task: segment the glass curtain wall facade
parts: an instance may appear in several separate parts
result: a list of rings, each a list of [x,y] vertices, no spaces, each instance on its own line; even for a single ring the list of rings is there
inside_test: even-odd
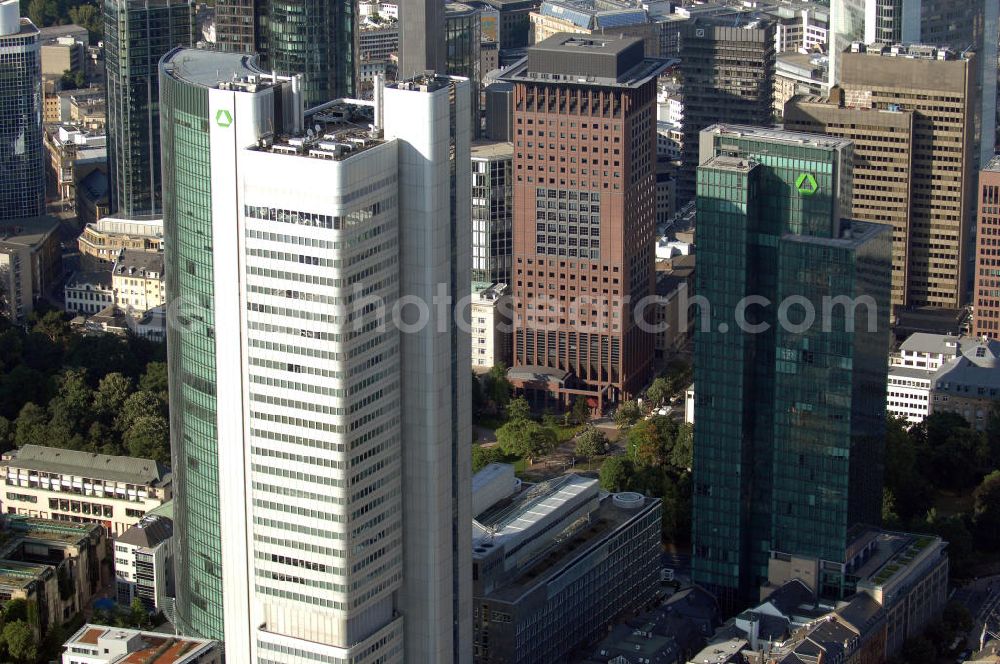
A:
[[[131,216],[161,212],[161,196],[158,64],[161,57],[176,46],[191,46],[194,32],[193,5],[187,0],[152,0],[145,2],[134,0],[105,0],[104,5],[104,44],[107,92],[107,146],[112,211]]]
[[[42,156],[42,103],[39,31],[29,20],[20,18],[18,3],[0,3],[3,19],[0,23],[0,184],[0,220],[38,216],[44,213],[45,181]]]
[[[839,597],[848,533],[855,524],[877,524],[881,502],[881,458],[884,433],[885,351],[887,347],[891,227],[855,221],[845,227],[839,213],[850,205],[851,143],[834,138],[822,145],[796,139],[805,135],[731,126],[732,133],[707,131],[702,134],[703,165],[698,170],[699,262],[697,293],[709,303],[695,335],[696,420],[694,468],[694,580],[716,589],[726,604],[756,598],[772,555],[814,556],[841,570],[823,582],[822,594]],[[864,308],[847,329],[845,312],[820,320],[824,296],[871,297],[877,305],[873,313]],[[818,312],[815,325],[801,326],[806,301]],[[876,316],[874,332],[867,329],[871,315]]]
[[[472,173],[472,229],[473,237],[472,260],[472,282],[510,283],[511,269],[513,222],[513,147],[511,143],[473,144]]]
[[[166,76],[163,81],[164,229],[166,245],[167,302],[183,302],[182,309],[172,309],[176,324],[167,324],[170,400],[176,407],[170,408],[174,480],[176,484],[175,526],[178,532],[176,565],[177,583],[176,624],[181,633],[223,640],[223,625],[218,443],[213,279],[211,162],[210,155],[207,89],[191,85]]]
[[[447,74],[469,78],[472,92],[472,138],[480,136],[481,120],[481,91],[480,87],[481,75],[480,69],[481,65],[480,47],[481,39],[481,18],[479,9],[460,3],[452,2],[445,5],[445,26],[446,66]]]

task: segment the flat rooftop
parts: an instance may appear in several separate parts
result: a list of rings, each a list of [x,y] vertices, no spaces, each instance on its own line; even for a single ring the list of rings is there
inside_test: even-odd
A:
[[[527,57],[520,60],[503,73],[502,79],[511,82],[550,83],[604,87],[637,88],[654,79],[668,64],[668,60],[644,56],[644,43],[642,39],[634,37],[558,33],[529,48]]]
[[[887,224],[860,221],[856,220],[842,219],[837,237],[830,237],[806,235],[787,233],[782,236],[782,240],[806,244],[814,244],[834,248],[841,248],[846,249],[859,247],[876,237],[883,234],[887,236],[891,234],[892,227]]]
[[[121,643],[120,648],[136,637],[140,637],[138,648],[121,655],[106,655],[104,660],[110,664],[170,664],[199,661],[198,655],[210,652],[216,645],[216,641],[129,629],[86,624],[65,642],[64,646],[68,647],[76,644],[94,646],[111,642]]]
[[[1000,155],[996,155],[990,159],[990,160],[986,165],[983,170],[991,172],[1000,172]]]
[[[486,159],[509,158],[513,157],[513,144],[509,142],[499,142],[480,140],[471,143],[471,152],[473,158]]]
[[[354,100],[338,100],[329,104],[312,109],[305,114],[303,126],[309,129],[299,134],[280,134],[248,149],[278,154],[295,155],[327,160],[341,161],[373,147],[385,143],[384,139],[374,136],[369,128],[374,121],[374,110],[372,105]]]
[[[513,602],[536,586],[550,582],[563,573],[572,574],[574,561],[590,552],[627,523],[643,514],[660,502],[659,499],[646,497],[641,507],[634,509],[621,508],[614,504],[613,496],[602,491],[599,496],[599,507],[589,515],[589,521],[581,523],[578,527],[569,529],[557,536],[555,544],[526,566],[518,570],[508,583],[485,595],[483,599],[506,602]]]
[[[710,158],[699,166],[699,168],[712,168],[712,169],[733,171],[746,173],[759,165],[757,161],[747,158],[742,158],[723,155],[715,155]]]
[[[5,560],[0,560],[0,588],[19,590],[24,588],[49,571],[51,568],[46,565]]]
[[[702,135],[711,134],[716,136],[736,138],[750,138],[791,145],[809,146],[829,150],[850,146],[853,142],[849,139],[812,133],[800,132],[771,128],[767,128],[744,125],[715,124],[701,131]]]
[[[150,459],[144,459],[122,456],[116,456],[33,445],[26,445],[22,448],[3,454],[0,464],[12,468],[34,470],[63,475],[75,475],[95,479],[128,483],[144,486],[161,486],[169,482],[171,475],[167,468]]]
[[[181,82],[207,88],[217,88],[225,84],[244,81],[249,82],[253,80],[255,84],[266,87],[272,84],[269,73],[262,72],[258,67],[256,56],[243,54],[229,53],[203,49],[178,47],[167,53],[161,61],[161,67],[167,75]]]
[[[539,15],[567,21],[578,27],[593,30],[610,29],[627,26],[649,23],[646,11],[640,7],[610,0],[544,0],[538,11]]]
[[[22,246],[33,246],[42,241],[52,233],[58,231],[59,221],[53,217],[41,216],[0,221],[0,243],[12,244]]]
[[[860,567],[852,575],[863,581],[869,582],[876,586],[884,585],[898,573],[907,569],[926,548],[941,543],[941,539],[932,535],[922,535],[884,531],[877,534],[875,547],[871,557]]]

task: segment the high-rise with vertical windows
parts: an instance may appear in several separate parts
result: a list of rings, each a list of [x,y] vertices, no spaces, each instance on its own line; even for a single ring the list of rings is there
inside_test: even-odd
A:
[[[2,0],[0,4],[0,183],[0,220],[38,216],[44,213],[45,180],[42,156],[42,111],[41,62],[39,32],[29,19],[20,17],[20,6],[17,0]]]
[[[159,213],[161,209],[161,196],[158,61],[174,47],[192,45],[194,26],[193,4],[188,0],[105,0],[103,5],[104,15],[104,53],[106,69],[107,105],[107,147],[112,211],[128,216]]]
[[[975,53],[974,77],[977,102],[974,111],[975,135],[979,148],[976,158],[978,168],[985,168],[997,149],[997,61],[1000,36],[1000,3],[989,0],[831,0],[831,27],[828,48],[830,55],[829,80],[831,86],[842,82],[842,53],[851,50],[852,41],[868,45],[875,43],[888,46],[896,44],[926,44],[939,47],[947,47],[958,53]]]
[[[538,402],[554,397],[564,406],[581,397],[597,410],[638,393],[650,375],[654,336],[637,320],[643,313],[642,300],[654,294],[655,152],[655,112],[656,78],[666,62],[645,56],[642,39],[558,34],[528,49],[528,56],[506,72],[504,78],[514,85],[514,242],[513,246],[514,346],[513,383]]]
[[[696,170],[699,163],[698,150],[699,132],[717,122],[763,126],[771,126],[774,113],[773,104],[775,65],[775,26],[773,21],[737,16],[735,22],[732,17],[694,19],[685,23],[683,37],[683,55],[681,70],[684,82],[684,104],[682,165],[677,184],[678,201],[686,202],[694,199]]]
[[[480,82],[482,78],[480,45],[481,41],[481,18],[480,9],[460,2],[448,2],[445,6],[445,22],[446,74],[465,77],[470,80],[473,92],[473,103],[471,114],[473,138],[479,137],[481,130]]]
[[[1000,338],[1000,157],[995,157],[979,174],[978,218],[976,240],[973,309],[973,327],[975,336],[980,337]]]
[[[444,76],[422,77],[376,91],[376,104],[340,101],[303,115],[300,83],[261,73],[250,56],[179,49],[162,60],[165,209],[169,292],[176,314],[168,333],[174,464],[182,497],[175,513],[179,531],[177,623],[183,630],[225,639],[228,659],[241,662],[468,662],[471,658],[471,510],[469,457],[461,452],[472,434],[468,404],[470,336],[456,324],[453,305],[469,293],[470,217],[468,82]]]
[[[844,106],[853,109],[913,113],[912,159],[909,174],[910,202],[906,305],[957,309],[966,303],[971,283],[969,276],[973,224],[976,157],[974,140],[975,88],[975,60],[938,47],[913,45],[858,47],[858,52],[843,53],[841,60]]]
[[[841,219],[850,206],[851,142],[838,138],[731,125],[711,127],[700,135],[702,163],[698,171],[698,252],[697,293],[705,300],[695,334],[696,421],[693,469],[693,580],[716,590],[727,605],[754,598],[767,579],[770,558],[807,557],[823,561],[815,589],[823,596],[837,598],[845,595],[847,548],[856,526],[878,524],[881,510],[889,299],[890,229],[887,225]]]
[[[916,237],[912,214],[913,193],[911,186],[915,154],[918,148],[914,135],[916,111],[900,108],[889,109],[853,108],[845,104],[843,90],[835,87],[828,98],[795,97],[785,105],[784,123],[785,129],[838,136],[854,142],[853,184],[852,206],[848,215],[855,219],[890,224],[893,228],[892,306],[899,308],[909,306],[909,276],[911,272],[911,247]]]
[[[513,144],[505,142],[476,142],[472,148],[472,282],[510,283],[511,272],[513,221]]]
[[[216,4],[216,36],[218,49],[224,52],[258,55],[261,66],[280,75],[300,75],[306,108],[334,99],[354,95],[357,85],[358,19],[356,15],[356,3],[333,0],[220,0]]]

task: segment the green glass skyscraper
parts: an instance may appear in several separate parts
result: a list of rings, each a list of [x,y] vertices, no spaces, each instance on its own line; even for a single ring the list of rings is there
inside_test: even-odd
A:
[[[217,49],[227,52],[257,54],[262,68],[283,75],[301,75],[304,100],[307,108],[338,98],[354,96],[356,87],[357,17],[355,13],[356,3],[337,0],[219,0],[216,5]]]
[[[130,216],[161,212],[161,199],[158,64],[160,58],[174,47],[191,45],[194,31],[193,6],[189,0],[104,0],[104,46],[107,80],[107,147],[112,211]]]
[[[769,560],[804,557],[820,561],[816,592],[829,598],[845,595],[847,548],[857,525],[877,525],[880,519],[890,275],[890,226],[841,219],[850,204],[852,144],[848,140],[749,127],[715,126],[702,132],[697,197],[699,263],[697,293],[706,303],[695,334],[694,581],[714,588],[729,606],[757,597],[759,587],[767,581]]]

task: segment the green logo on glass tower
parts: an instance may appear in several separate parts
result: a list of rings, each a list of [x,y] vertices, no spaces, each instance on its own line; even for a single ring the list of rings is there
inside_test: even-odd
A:
[[[818,189],[818,185],[813,175],[808,173],[804,173],[799,175],[796,181],[796,188],[799,193],[805,196],[810,196],[816,193]]]
[[[231,126],[233,119],[231,114],[228,110],[222,109],[217,112],[215,120],[217,125],[222,128],[227,128]]]

